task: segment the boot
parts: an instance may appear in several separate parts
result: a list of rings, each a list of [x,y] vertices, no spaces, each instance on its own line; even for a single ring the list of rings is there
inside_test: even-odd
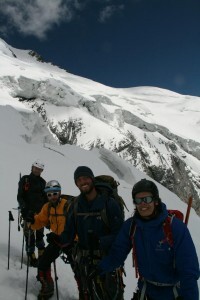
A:
[[[39,267],[38,266],[38,261],[36,257],[34,251],[33,253],[29,253],[27,254],[29,257],[29,265],[35,268]]]
[[[41,297],[41,296],[45,296],[49,297],[53,295],[54,293],[54,284],[53,280],[51,276],[51,271],[50,269],[46,271],[47,272],[41,271],[39,269],[38,274],[40,283],[41,281],[42,286],[38,296]]]

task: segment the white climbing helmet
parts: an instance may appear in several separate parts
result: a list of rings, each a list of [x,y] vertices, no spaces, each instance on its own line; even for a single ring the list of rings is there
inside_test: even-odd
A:
[[[45,163],[41,162],[39,159],[35,161],[32,165],[33,166],[41,169],[44,170],[44,164]]]

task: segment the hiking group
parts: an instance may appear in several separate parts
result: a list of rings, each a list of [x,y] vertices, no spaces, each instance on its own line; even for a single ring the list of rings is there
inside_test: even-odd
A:
[[[23,176],[19,181],[18,198],[19,206],[23,220],[24,235],[26,240],[26,250],[30,266],[37,267],[37,278],[41,283],[38,299],[49,299],[54,293],[54,281],[51,275],[51,264],[53,263],[55,272],[55,260],[62,255],[64,261],[70,264],[76,281],[80,300],[123,300],[125,287],[123,279],[125,273],[124,263],[131,249],[133,254],[133,263],[138,281],[132,300],[199,300],[198,279],[200,274],[198,259],[193,241],[187,227],[174,211],[169,212],[160,198],[158,189],[153,181],[142,179],[133,186],[132,193],[132,198],[135,210],[132,216],[124,222],[124,202],[117,192],[117,182],[110,176],[103,175],[95,177],[92,170],[86,166],[78,166],[74,173],[74,182],[81,193],[76,197],[61,194],[61,184],[56,180],[52,180],[46,183],[41,176],[44,166],[43,162],[37,161],[32,164],[31,174]],[[47,247],[43,239],[45,227],[51,230],[47,235]],[[38,256],[35,255],[35,245],[38,249]]]

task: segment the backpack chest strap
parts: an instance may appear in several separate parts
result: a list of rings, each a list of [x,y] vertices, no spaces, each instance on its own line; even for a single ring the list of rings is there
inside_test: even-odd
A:
[[[79,212],[78,211],[77,216],[100,216],[101,214],[101,212]]]
[[[108,230],[109,232],[110,228],[110,224],[106,213],[106,209],[105,208],[100,211],[98,212],[89,212],[77,213],[77,216],[84,216],[85,218],[89,217],[100,216],[103,222]]]
[[[63,212],[62,214],[56,213],[50,213],[49,216],[57,217],[60,216],[65,216],[65,214]]]

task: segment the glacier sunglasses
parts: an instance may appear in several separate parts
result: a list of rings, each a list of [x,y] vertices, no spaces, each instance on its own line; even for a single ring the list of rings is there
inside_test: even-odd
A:
[[[49,198],[53,196],[58,196],[59,194],[59,192],[54,192],[50,193],[51,192],[47,193],[47,197]]]
[[[134,202],[134,204],[138,205],[142,203],[143,202],[147,204],[149,204],[154,201],[154,198],[151,196],[148,196],[140,198],[135,198],[133,202]]]

